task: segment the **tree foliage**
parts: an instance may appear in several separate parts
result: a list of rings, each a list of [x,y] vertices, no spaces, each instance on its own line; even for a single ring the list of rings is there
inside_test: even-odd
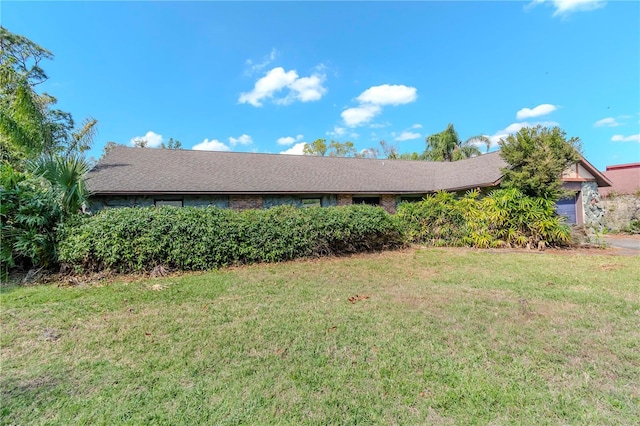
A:
[[[166,145],[163,141],[160,148],[165,149],[182,149],[182,145],[180,141],[178,140],[174,140],[173,138],[169,138],[169,140]]]
[[[332,139],[328,145],[326,139],[316,139],[314,142],[305,144],[303,151],[304,155],[323,156],[327,155],[331,157],[355,157],[359,155],[353,143],[349,141],[343,143],[333,140]]]
[[[326,153],[328,148],[325,139],[316,139],[314,142],[305,144],[303,150],[304,155],[324,156]]]
[[[48,79],[40,62],[53,58],[51,53],[25,37],[10,32],[0,26],[0,175],[2,238],[1,260],[3,273],[11,266],[51,265],[55,259],[54,230],[63,218],[78,212],[87,195],[83,179],[89,165],[82,154],[89,148],[95,135],[97,120],[89,117],[76,127],[71,114],[54,108],[56,99],[48,94],[36,92],[37,86]]]
[[[49,265],[55,262],[55,229],[62,216],[62,212],[56,200],[56,194],[50,190],[45,181],[30,174],[17,171],[5,164],[1,169],[0,184],[0,217],[2,240],[0,247],[0,263],[3,267],[1,272],[4,277],[10,267],[28,268],[34,265]]]
[[[24,37],[12,33],[0,26],[0,146],[2,150],[2,163],[9,164],[18,169],[22,169],[26,160],[33,159],[41,155],[71,155],[84,152],[88,149],[96,131],[97,120],[89,117],[76,127],[71,114],[54,108],[57,99],[46,93],[37,93],[35,87],[49,78],[40,65],[42,61],[53,57],[52,53]]]
[[[431,135],[426,138],[426,149],[422,156],[423,159],[433,161],[456,161],[481,155],[481,151],[476,145],[481,144],[486,146],[488,151],[490,145],[490,141],[486,136],[478,135],[463,141],[459,137],[453,125],[449,124],[446,129],[438,133]]]
[[[528,197],[516,188],[495,190],[486,197],[481,197],[479,191],[469,191],[464,197],[456,198],[453,194],[442,191],[426,197],[423,201],[415,203],[403,203],[398,210],[397,217],[405,228],[410,241],[438,246],[469,246],[481,248],[496,247],[537,247],[566,245],[570,243],[570,228],[564,223],[564,219],[556,214],[553,201],[538,197]]]
[[[562,186],[562,174],[566,169],[580,160],[580,138],[573,137],[567,140],[566,133],[557,127],[550,128],[539,126],[520,129],[517,133],[499,141],[501,156],[510,166],[502,170],[503,174],[501,186],[505,188],[517,188],[525,194],[532,197],[540,197],[551,200],[556,201],[565,195]]]

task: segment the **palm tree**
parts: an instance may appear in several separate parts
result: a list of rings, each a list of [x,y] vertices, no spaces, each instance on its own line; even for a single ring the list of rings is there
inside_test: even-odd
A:
[[[450,162],[481,155],[481,151],[476,145],[480,143],[486,145],[488,151],[490,144],[490,140],[485,136],[480,135],[470,138],[463,142],[460,139],[452,124],[448,124],[447,128],[443,131],[429,136],[426,139],[427,146],[425,151],[422,156],[424,160],[439,161],[446,161]]]
[[[30,162],[28,167],[34,175],[41,177],[49,183],[52,191],[65,215],[77,213],[82,208],[82,204],[86,202],[89,194],[85,184],[85,176],[89,169],[89,163],[79,154],[72,154],[65,157],[57,155],[44,156],[34,162]]]

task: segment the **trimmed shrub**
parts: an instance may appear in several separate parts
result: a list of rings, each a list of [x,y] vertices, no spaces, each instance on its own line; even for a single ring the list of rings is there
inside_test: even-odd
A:
[[[471,191],[459,199],[448,193],[439,193],[428,196],[420,203],[403,204],[399,207],[397,215],[411,242],[440,246],[457,246],[462,245],[482,248],[495,247],[554,246],[567,245],[571,239],[570,227],[564,223],[564,218],[555,213],[554,202],[543,198],[529,197],[516,189],[502,189],[491,192],[488,196],[481,198],[479,192]]]
[[[463,245],[463,240],[468,234],[466,227],[466,220],[459,207],[459,201],[455,198],[454,194],[439,190],[436,194],[427,196],[421,202],[405,203],[401,204],[397,212],[397,216],[405,229],[408,239],[413,242],[425,243],[435,246],[458,246]]]
[[[276,207],[266,210],[249,210],[240,212],[212,207],[204,208],[186,208],[165,207],[108,209],[65,225],[59,231],[58,261],[82,271],[111,269],[123,272],[149,270],[158,265],[184,270],[203,270],[227,265],[260,262],[274,262],[302,257],[343,254],[397,247],[404,243],[399,223],[381,208],[363,205],[323,208],[319,207],[300,209],[289,206]]]

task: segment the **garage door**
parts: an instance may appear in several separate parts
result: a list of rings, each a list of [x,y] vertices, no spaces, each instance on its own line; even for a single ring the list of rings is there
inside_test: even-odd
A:
[[[559,215],[567,217],[567,223],[572,224],[577,224],[576,215],[576,198],[575,196],[571,198],[561,200],[556,203],[556,211]]]

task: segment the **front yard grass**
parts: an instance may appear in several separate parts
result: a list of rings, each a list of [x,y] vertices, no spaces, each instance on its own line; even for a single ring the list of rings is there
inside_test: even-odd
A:
[[[410,424],[637,424],[640,416],[640,258],[556,252],[539,253],[450,249],[412,249],[350,257],[256,265],[159,279],[135,279],[107,284],[67,288],[48,286],[1,288],[1,379],[0,424]]]

